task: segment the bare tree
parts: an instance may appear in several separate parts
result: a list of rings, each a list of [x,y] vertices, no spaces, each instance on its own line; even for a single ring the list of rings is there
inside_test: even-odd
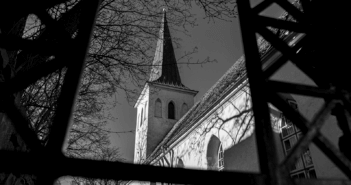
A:
[[[71,157],[97,157],[107,151],[105,147],[109,145],[109,133],[127,133],[132,131],[122,132],[107,130],[105,126],[110,117],[103,112],[108,105],[113,106],[115,102],[109,103],[105,99],[116,93],[125,93],[128,100],[133,101],[139,90],[140,85],[144,83],[147,77],[153,56],[154,43],[158,37],[158,32],[162,14],[162,8],[166,8],[169,25],[175,30],[186,33],[186,27],[196,25],[194,16],[191,12],[191,8],[197,4],[203,8],[208,18],[229,19],[236,16],[235,1],[196,0],[196,2],[171,0],[164,1],[148,0],[136,1],[114,0],[103,0],[99,9],[96,26],[91,42],[73,115],[72,125],[65,152]],[[21,109],[30,123],[29,127],[37,133],[42,145],[47,143],[57,107],[57,98],[59,97],[66,69],[63,68],[39,80],[24,90],[15,94],[16,105]],[[53,38],[54,30],[48,29],[46,25],[47,21],[39,19],[44,15],[29,14],[25,17],[7,16],[1,13],[1,24],[0,28],[1,34],[13,35],[30,40],[49,40],[55,43],[64,38],[60,35]],[[56,56],[36,54],[23,50],[10,51],[1,48],[1,58],[0,81],[4,82],[13,77],[24,73],[34,67],[54,59]],[[65,25],[64,29],[73,39],[78,34],[76,13],[79,9],[80,0],[69,0],[48,8],[44,14],[50,16],[50,21]],[[4,140],[5,144],[1,143],[0,148],[14,149],[9,143],[13,141]],[[12,125],[5,118],[1,108],[1,125]],[[186,52],[181,59],[188,63],[189,56],[197,50]],[[179,40],[174,38],[174,45],[179,46]],[[208,59],[196,63],[207,63]],[[23,150],[27,150],[25,146],[21,146]],[[20,138],[15,143],[21,143]],[[2,22],[6,16],[6,23]],[[13,128],[11,133],[16,133]]]
[[[118,148],[104,147],[105,148],[101,148],[92,158],[96,160],[113,161],[123,161],[123,160],[119,151]],[[112,180],[106,179],[94,179],[88,178],[72,177],[71,185],[79,184],[90,185],[115,185],[119,184],[119,181]]]

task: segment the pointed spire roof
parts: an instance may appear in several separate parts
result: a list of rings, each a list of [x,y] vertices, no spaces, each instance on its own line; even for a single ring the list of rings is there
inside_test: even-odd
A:
[[[166,14],[166,10],[163,8],[163,17],[159,34],[159,39],[157,43],[155,55],[149,81],[152,82],[156,82],[171,85],[178,86],[184,88],[186,87],[181,83],[181,80],[178,69],[171,37],[169,28],[167,22]]]

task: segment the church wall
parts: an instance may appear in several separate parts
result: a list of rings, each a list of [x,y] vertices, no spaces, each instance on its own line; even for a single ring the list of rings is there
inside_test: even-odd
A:
[[[147,136],[148,124],[149,106],[148,100],[149,98],[149,86],[146,84],[142,93],[140,101],[137,107],[136,129],[135,139],[134,158],[134,163],[139,163],[146,159]],[[143,115],[141,115],[141,112],[143,112]],[[148,107],[145,108],[145,106],[148,106]]]
[[[212,137],[218,138],[223,148],[224,152],[225,170],[258,171],[258,167],[255,140],[253,134],[253,115],[251,109],[250,95],[247,87],[241,89],[226,101],[222,101],[220,106],[204,120],[200,124],[197,129],[187,135],[185,139],[178,144],[163,157],[158,161],[157,165],[173,167],[177,165],[179,159],[181,159],[187,169],[188,168],[204,169],[205,170],[210,169],[215,170],[219,167],[217,163],[211,163],[216,154],[208,154],[211,147],[210,141]],[[241,160],[231,160],[235,158]]]
[[[215,110],[204,119],[200,121],[196,129],[187,134],[180,142],[170,147],[171,149],[165,149],[166,155],[159,158],[155,165],[176,167],[180,158],[186,168],[193,168],[206,170],[211,169],[217,170],[208,165],[211,160],[207,154],[209,150],[208,146],[212,136],[217,137],[222,144],[224,152],[224,162],[225,160],[224,170],[233,170],[259,172],[255,137],[253,133],[254,128],[248,87],[244,87],[237,92],[230,95],[228,100],[224,99]],[[318,178],[346,178],[336,166],[313,144],[309,148],[312,158],[315,171]],[[308,85],[315,85],[310,79],[294,66],[290,62],[281,68],[278,73],[273,75],[271,79],[290,82],[307,84]],[[293,99],[297,102],[299,111],[307,118],[311,120],[323,103],[322,99],[292,95]],[[338,139],[341,135],[341,132],[336,124],[336,120],[334,116],[330,116],[325,125],[322,129],[322,133],[337,146]],[[282,161],[285,156],[279,127],[281,120],[278,113],[271,113],[273,130],[276,139],[279,161]]]
[[[147,151],[147,155],[151,154],[151,153],[159,143],[166,135],[169,131],[180,118],[181,116],[181,108],[184,102],[189,106],[187,107],[192,107],[194,103],[194,95],[183,92],[177,91],[172,89],[162,88],[156,86],[150,85],[151,88],[149,102],[150,100],[150,107],[148,121],[149,125],[147,141],[148,145]],[[160,99],[162,103],[162,117],[155,117],[155,103],[157,99]],[[168,104],[172,101],[175,106],[175,119],[168,119]]]
[[[225,170],[240,171],[244,171],[259,172],[258,155],[257,157],[256,141],[255,134],[251,134],[248,138],[224,151],[224,158]]]

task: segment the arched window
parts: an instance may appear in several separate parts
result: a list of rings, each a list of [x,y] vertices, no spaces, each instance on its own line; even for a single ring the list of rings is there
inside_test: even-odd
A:
[[[188,105],[185,103],[183,103],[181,111],[181,115],[183,116],[188,110]]]
[[[160,117],[161,119],[162,115],[162,103],[160,99],[157,99],[155,103],[155,114],[154,112],[155,117]]]
[[[208,169],[222,171],[224,168],[224,154],[221,142],[216,136],[212,135],[209,141],[207,148],[207,155],[206,153]]]
[[[168,105],[168,119],[175,119],[175,106],[173,102],[170,102]]]
[[[140,126],[142,126],[143,120],[143,108],[141,111],[140,122]]]
[[[222,144],[220,144],[218,151],[218,170],[221,171],[224,169],[224,154],[222,146]]]
[[[148,102],[145,102],[145,109],[144,107],[145,110],[144,115],[144,119],[146,119],[147,111],[147,106]]]
[[[177,166],[175,167],[180,168],[184,168],[184,164],[181,158],[178,158]]]

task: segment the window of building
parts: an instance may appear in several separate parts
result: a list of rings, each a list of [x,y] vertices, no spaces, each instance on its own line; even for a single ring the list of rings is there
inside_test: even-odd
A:
[[[147,104],[149,103],[145,102],[145,106],[144,111],[145,109],[144,115],[144,119],[146,119],[147,111]]]
[[[308,169],[308,177],[311,178],[317,178],[316,173],[314,169],[310,169],[309,171]]]
[[[155,117],[160,117],[161,119],[162,115],[162,103],[160,99],[157,99],[155,103],[155,114],[154,112]]]
[[[184,164],[181,158],[178,158],[177,166],[175,167],[180,168],[184,168]]]
[[[173,102],[170,102],[168,105],[168,119],[175,119],[175,106]]]
[[[295,164],[290,170],[290,174],[292,178],[317,178],[317,176],[314,167],[311,154],[309,149],[307,149],[299,158]],[[285,155],[286,155],[290,152],[293,147],[297,142],[303,135],[300,129],[299,129],[291,122],[282,115],[281,139]],[[290,99],[286,100],[288,101],[289,105],[297,111],[298,111],[298,106],[296,102],[296,101]]]
[[[185,103],[183,103],[181,111],[181,116],[183,116],[188,110],[188,105]]]
[[[224,167],[224,154],[222,146],[222,144],[220,144],[218,151],[218,169],[219,171],[223,171]]]
[[[292,178],[306,178],[306,175],[304,171],[302,171],[291,175]]]
[[[222,171],[224,168],[225,163],[224,158],[224,153],[222,145],[220,140],[216,136],[212,135],[210,139],[207,147],[206,156],[208,169]]]
[[[140,125],[141,126],[142,126],[143,120],[143,108],[141,111]]]
[[[290,125],[287,124],[288,120],[287,122],[287,119],[284,118],[286,117],[282,115],[281,117],[282,119],[282,124],[281,129],[282,137],[285,138],[293,134],[294,132],[294,127]]]

